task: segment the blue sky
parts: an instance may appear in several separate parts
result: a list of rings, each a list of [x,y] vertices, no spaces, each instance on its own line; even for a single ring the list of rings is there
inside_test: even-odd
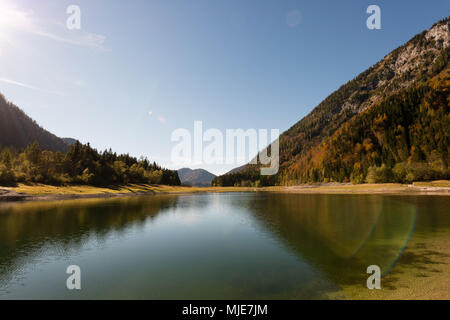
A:
[[[174,145],[170,140],[171,133],[178,128],[193,129],[194,120],[202,120],[204,128],[279,129],[283,132],[308,113],[329,94],[381,59],[389,52],[449,14],[450,2],[446,0],[422,1],[370,1],[356,0],[334,1],[198,0],[134,0],[130,1],[110,0],[0,0],[0,92],[22,109],[43,127],[59,136],[76,138],[99,149],[111,148],[120,153],[128,152],[135,156],[145,155],[167,167],[174,168],[169,156]],[[382,15],[382,30],[368,30],[366,26],[366,8],[372,4],[380,5]],[[66,9],[71,3],[81,8],[81,30],[68,30]],[[215,173],[224,173],[234,166],[202,166]]]

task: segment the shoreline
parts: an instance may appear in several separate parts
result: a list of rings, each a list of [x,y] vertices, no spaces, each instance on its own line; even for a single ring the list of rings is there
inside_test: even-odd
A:
[[[112,198],[123,197],[146,196],[161,194],[182,194],[205,193],[248,192],[263,192],[286,193],[309,194],[384,194],[437,195],[450,196],[450,181],[434,181],[432,182],[417,182],[409,185],[389,183],[390,184],[363,184],[355,185],[347,183],[331,183],[314,185],[280,186],[256,188],[252,187],[200,187],[178,186],[150,185],[143,185],[137,184],[122,186],[99,187],[85,186],[68,186],[60,187],[38,184],[20,184],[16,187],[0,187],[0,202],[18,202],[39,201]]]
[[[55,194],[37,195],[25,194],[13,192],[8,192],[4,194],[0,194],[0,202],[18,202],[41,201],[49,201],[66,200],[89,199],[104,199],[121,197],[140,196],[147,196],[155,194],[154,192],[147,192],[125,193],[109,193],[87,194]]]

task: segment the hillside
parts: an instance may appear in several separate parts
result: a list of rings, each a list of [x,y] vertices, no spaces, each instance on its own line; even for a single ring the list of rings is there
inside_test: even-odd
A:
[[[178,169],[178,173],[181,183],[181,184],[186,185],[202,187],[207,187],[211,186],[211,184],[212,180],[216,177],[215,175],[207,171],[202,169],[198,169],[194,170],[188,168]]]
[[[63,185],[80,184],[95,186],[127,185],[132,183],[149,184],[180,185],[180,180],[176,171],[166,169],[142,157],[138,159],[128,154],[117,154],[111,150],[99,151],[91,147],[89,143],[85,145],[72,138],[59,138],[42,128],[15,105],[6,101],[4,97],[0,94],[0,185],[9,186],[19,183],[41,183],[59,186]]]
[[[28,116],[19,108],[6,100],[4,96],[0,94],[0,146],[17,149],[23,149],[36,141],[42,149],[46,150],[67,152],[69,146],[63,139],[59,138],[41,127],[33,120]]]
[[[349,181],[358,182],[405,181],[449,177],[449,106],[448,95],[449,83],[448,79],[449,35],[449,19],[447,18],[390,53],[382,60],[330,95],[309,114],[280,136],[280,170],[278,175],[270,177],[260,177],[258,166],[248,165],[237,173],[221,176],[214,180],[213,185],[251,185],[292,184],[334,181],[342,182]]]

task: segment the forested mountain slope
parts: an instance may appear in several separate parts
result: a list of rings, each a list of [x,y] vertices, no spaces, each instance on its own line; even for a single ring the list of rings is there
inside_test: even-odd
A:
[[[0,185],[13,185],[20,182],[31,183],[41,183],[57,185],[74,184],[83,184],[101,186],[134,183],[141,183],[179,185],[180,181],[176,171],[163,168],[155,163],[151,163],[146,157],[138,159],[127,154],[117,154],[111,150],[100,152],[88,145],[84,145],[72,138],[59,138],[42,128],[15,105],[6,101],[4,97],[0,94]]]
[[[69,145],[62,139],[49,132],[41,127],[33,120],[28,116],[19,108],[6,100],[4,96],[0,94],[0,146],[18,149],[23,149],[36,141],[42,149],[46,150],[66,152],[69,148]]]
[[[427,31],[423,32],[389,54],[382,60],[330,95],[309,114],[280,136],[280,170],[277,176],[261,177],[257,166],[248,165],[239,172],[219,177],[212,182],[216,185],[249,185],[291,184],[328,181],[404,181],[448,177],[449,131],[448,71],[449,43],[449,18],[437,23]],[[393,173],[394,167],[397,174]]]

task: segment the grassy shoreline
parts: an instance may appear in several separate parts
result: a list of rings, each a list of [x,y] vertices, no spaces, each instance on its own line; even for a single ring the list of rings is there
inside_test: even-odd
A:
[[[441,181],[421,182],[417,182],[410,185],[389,183],[387,184],[359,184],[359,185],[335,183],[312,185],[286,186],[280,186],[256,188],[250,187],[209,187],[205,188],[199,187],[157,185],[141,184],[132,184],[120,186],[98,187],[81,185],[63,186],[54,186],[39,184],[20,184],[14,187],[0,187],[0,201],[21,201],[67,199],[90,198],[102,198],[132,196],[159,194],[181,194],[215,192],[271,192],[294,193],[315,193],[338,194],[416,194],[439,195],[450,195],[450,181],[446,180]]]

